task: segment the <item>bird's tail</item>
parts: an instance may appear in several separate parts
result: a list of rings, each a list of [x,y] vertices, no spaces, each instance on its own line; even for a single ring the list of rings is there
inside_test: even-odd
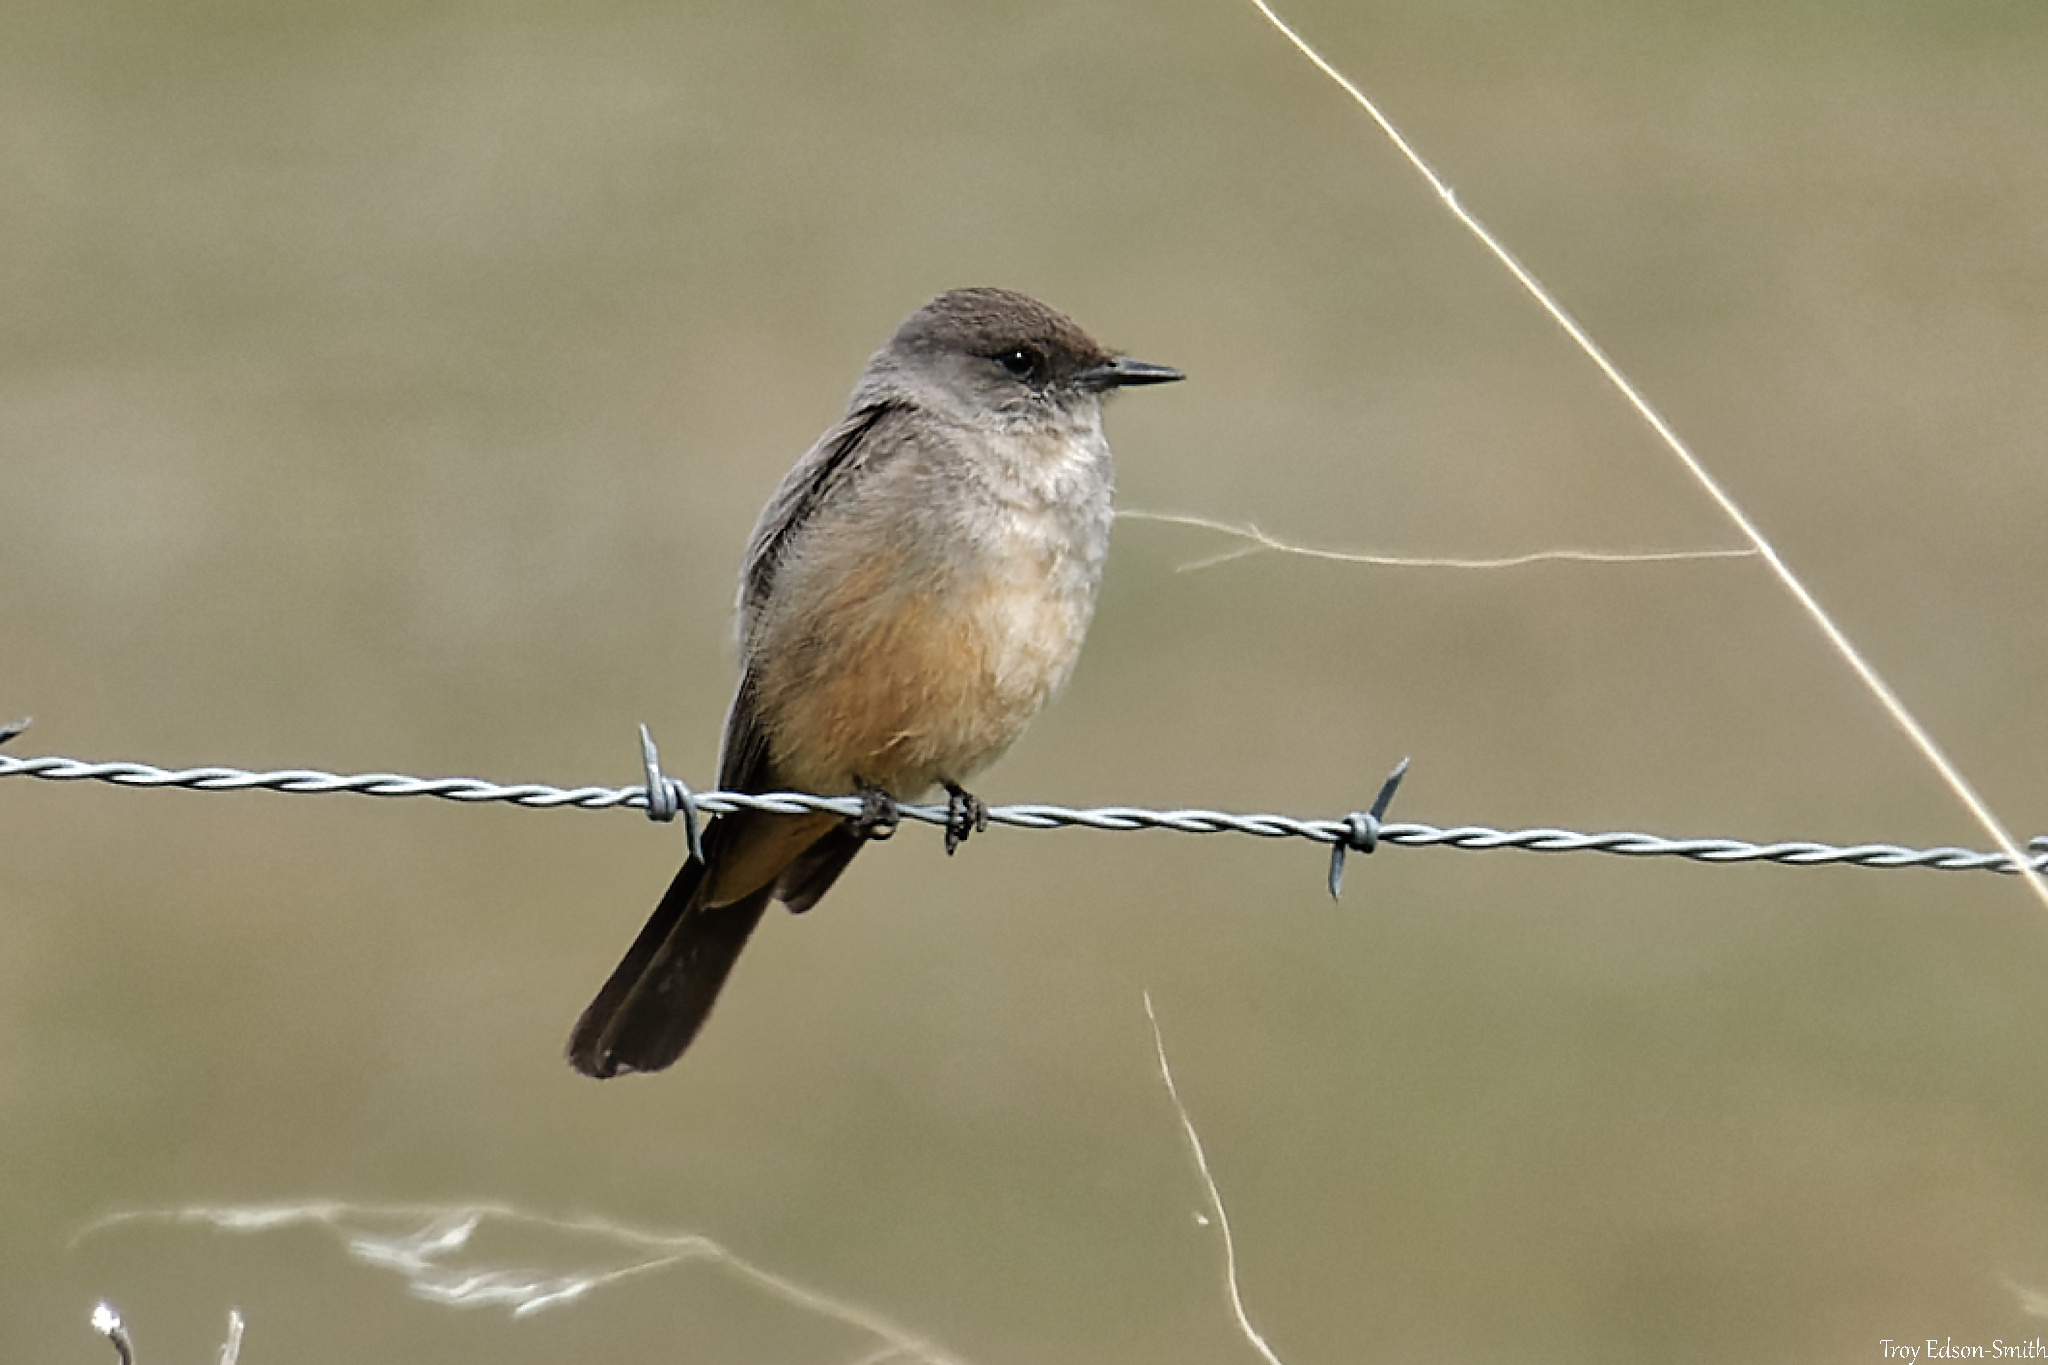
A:
[[[693,858],[682,867],[643,929],[574,1028],[566,1052],[572,1069],[599,1080],[628,1072],[658,1072],[674,1063],[701,1027],[733,965],[774,893],[771,884],[727,904],[712,907],[703,904],[706,864]]]

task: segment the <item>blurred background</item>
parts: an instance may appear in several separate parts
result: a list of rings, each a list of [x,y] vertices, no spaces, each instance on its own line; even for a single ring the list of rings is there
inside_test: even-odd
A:
[[[2032,1339],[2027,1291],[2048,1288],[2048,915],[2012,880],[1391,849],[1352,864],[1345,902],[1327,901],[1319,848],[1238,838],[996,831],[949,860],[922,826],[864,857],[816,915],[766,921],[704,1037],[673,1073],[598,1086],[568,1073],[560,1044],[680,860],[682,833],[632,815],[14,782],[0,792],[0,1359],[104,1362],[86,1313],[104,1295],[130,1318],[146,1363],[210,1359],[230,1304],[250,1317],[245,1361],[876,1360],[877,1339],[700,1265],[640,1276],[533,1319],[426,1304],[320,1231],[91,1224],[118,1211],[327,1198],[424,1204],[481,1200],[708,1236],[767,1269],[886,1317],[967,1361],[1240,1361],[1215,1234],[1158,1074],[1140,996],[1148,990],[1232,1214],[1249,1308],[1283,1358],[1300,1361],[1868,1361],[1892,1341]],[[944,287],[996,283],[1044,296],[1109,343],[1190,374],[1111,411],[1123,506],[1244,521],[1307,544],[1424,556],[1732,546],[1735,533],[1350,105],[1239,1],[1032,5],[13,1],[0,63],[0,717],[38,717],[11,753],[626,785],[639,780],[633,725],[650,723],[671,771],[707,785],[731,677],[730,586],[755,511],[901,316]],[[2048,13],[2035,3],[1627,4],[1297,0],[1286,13],[1371,92],[1664,408],[2023,838],[2048,829],[2048,459]],[[1124,803],[1342,815],[1412,754],[1398,818],[1918,844],[1985,841],[1754,561],[1456,571],[1372,569],[1268,555],[1177,573],[1231,543],[1211,532],[1126,521],[1074,685],[978,791],[992,802]],[[538,1234],[505,1265],[582,1264]]]

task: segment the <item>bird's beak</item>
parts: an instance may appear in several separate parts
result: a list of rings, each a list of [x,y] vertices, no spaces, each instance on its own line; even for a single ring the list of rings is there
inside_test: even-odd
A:
[[[1097,391],[1106,391],[1114,388],[1165,383],[1182,380],[1185,376],[1177,369],[1118,355],[1107,362],[1082,371],[1075,378],[1082,387]]]

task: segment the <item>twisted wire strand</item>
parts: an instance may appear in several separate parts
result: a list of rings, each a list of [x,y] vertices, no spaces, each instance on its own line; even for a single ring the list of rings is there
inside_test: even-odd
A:
[[[306,768],[256,772],[219,766],[171,770],[132,761],[93,762],[61,757],[15,758],[0,754],[0,777],[31,777],[49,781],[92,781],[134,787],[221,791],[264,790],[303,794],[349,793],[389,798],[428,797],[469,804],[502,803],[537,809],[648,809],[648,787],[559,787],[535,783],[501,784],[471,777],[423,778],[391,773],[340,775]],[[1799,867],[1827,865],[2016,873],[2008,855],[1950,846],[1919,849],[1877,842],[1843,846],[1807,841],[1759,843],[1727,838],[1673,838],[1631,831],[1589,833],[1551,828],[1504,830],[1472,825],[1440,827],[1410,821],[1377,822],[1376,837],[1380,843],[1477,851],[1511,849],[1543,853],[1599,853],[1629,857],[1672,857],[1712,864],[1760,862]],[[1233,833],[1264,838],[1298,838],[1326,845],[1358,847],[1355,818],[1307,819],[1275,814],[1236,814],[1204,809],[1159,810],[1118,806],[1081,809],[1033,803],[988,808],[989,823],[1024,829],[1082,828],[1113,832],[1154,829],[1193,834]],[[689,794],[694,807],[707,815],[752,810],[783,814],[826,812],[854,818],[862,813],[861,799],[792,793],[755,794],[706,790]],[[902,805],[900,817],[944,828],[950,817],[945,805]],[[2036,838],[2027,861],[2035,871],[2048,872],[2048,838]]]

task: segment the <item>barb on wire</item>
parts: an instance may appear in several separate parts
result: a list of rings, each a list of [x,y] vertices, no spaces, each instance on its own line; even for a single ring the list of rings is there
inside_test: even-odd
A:
[[[690,857],[699,862],[705,861],[698,811],[694,793],[682,780],[667,776],[661,769],[656,745],[647,726],[643,723],[639,727],[642,760],[646,779],[646,809],[649,819],[659,823],[672,822],[678,813],[684,817],[686,844]]]
[[[1346,836],[1332,845],[1327,884],[1332,901],[1340,900],[1347,851],[1355,850],[1366,855],[1375,852],[1383,826],[1383,817],[1409,766],[1409,759],[1404,757],[1386,778],[1369,810],[1351,813],[1345,820]]]
[[[2022,864],[2003,853],[1948,846],[1915,848],[1877,842],[1843,846],[1810,841],[1758,843],[1728,838],[1673,838],[1632,831],[1584,832],[1550,828],[1505,830],[1473,825],[1442,827],[1419,823],[1378,821],[1375,843],[1485,851],[1507,849],[1546,853],[1599,853],[1630,857],[1673,857],[1704,863],[1762,862],[1801,867],[1836,864],[1887,869],[1911,867],[2014,875],[2021,867],[2048,873],[2048,837],[2034,839]],[[344,775],[304,769],[254,772],[216,765],[175,771],[130,761],[93,762],[61,757],[15,758],[0,753],[0,776],[210,791],[264,790],[306,794],[350,793],[391,798],[424,796],[471,804],[504,803],[530,808],[648,809],[647,786],[562,788],[538,783],[500,784],[473,778],[423,778],[387,773]],[[1360,849],[1365,824],[1353,818],[1307,819],[1276,814],[1236,814],[1202,809],[1156,810],[1120,806],[1081,809],[1049,804],[1021,804],[988,808],[989,823],[1024,829],[1082,828],[1118,832],[1153,829],[1192,834],[1236,833],[1263,838],[1296,838],[1347,849]],[[693,792],[690,802],[701,815],[753,810],[782,814],[824,812],[854,818],[862,813],[862,799],[802,793]],[[945,828],[951,818],[946,804],[900,806],[901,818]],[[1379,811],[1392,793],[1383,787]]]

